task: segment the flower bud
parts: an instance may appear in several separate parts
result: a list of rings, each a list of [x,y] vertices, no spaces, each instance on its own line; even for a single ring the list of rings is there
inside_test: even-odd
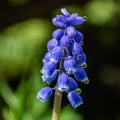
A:
[[[49,62],[51,57],[51,52],[47,52],[44,56],[43,61],[45,63]]]
[[[54,81],[57,75],[57,71],[56,70],[52,73],[53,74],[49,76],[49,75],[44,74],[43,73],[42,78],[44,82],[48,82],[49,83]]]
[[[80,43],[80,45],[83,45],[84,43],[83,39],[84,41],[84,37],[82,33],[78,31],[77,31],[75,36],[74,37],[74,38],[77,43]]]
[[[76,42],[75,41],[73,45],[72,52],[73,56],[77,56],[81,54],[83,51],[82,47],[81,46],[81,45]]]
[[[49,76],[53,74],[53,73],[56,68],[56,64],[55,63],[50,61],[50,62],[45,63],[41,71],[41,73],[42,73]]]
[[[53,18],[52,21],[52,23],[56,26],[62,27],[66,27],[67,26],[63,23],[57,20],[57,18]]]
[[[66,35],[64,35],[60,40],[60,46],[63,47],[69,47],[70,45],[70,40],[68,36]]]
[[[65,16],[69,16],[70,15],[68,11],[64,8],[62,8],[61,11]]]
[[[72,74],[76,72],[76,62],[74,58],[70,56],[69,56],[65,58],[64,62],[64,66],[65,70],[69,73],[67,74]]]
[[[52,51],[51,53],[51,57],[50,60],[56,63],[60,62],[60,61],[62,57],[62,48],[60,46],[56,46]]]
[[[52,88],[48,87],[46,87],[42,89],[38,92],[37,96],[37,100],[38,98],[41,102],[45,102],[49,100],[48,99],[51,97],[52,93]]]
[[[69,87],[69,81],[68,76],[64,73],[63,73],[59,75],[57,83],[58,89],[60,91],[68,91]]]
[[[67,35],[70,37],[72,37],[76,35],[76,31],[74,27],[72,26],[68,26],[67,29]]]
[[[57,29],[53,32],[52,37],[58,40],[60,40],[64,33],[64,30],[61,29]]]
[[[77,108],[79,106],[83,104],[83,101],[80,95],[79,95],[73,91],[67,94],[69,95],[67,96],[70,103],[73,108]]]
[[[78,16],[77,18],[77,15],[74,19],[74,22],[73,20],[72,25],[78,25],[83,24],[84,20],[85,21],[87,20],[83,18],[85,17],[82,17]]]
[[[48,51],[50,51],[55,47],[58,45],[58,41],[57,40],[53,38],[53,40],[52,38],[49,42],[48,40],[47,47]]]
[[[78,85],[76,81],[71,77],[69,77],[69,90],[67,91],[75,91],[78,87]]]
[[[76,57],[78,58],[75,58],[78,60],[76,60],[78,65],[81,65],[86,62],[86,56],[84,52],[80,55]]]
[[[84,80],[88,79],[87,76],[86,72],[85,71],[82,67],[78,67],[80,68],[77,68],[77,70],[74,74],[75,79],[81,82],[84,82]]]

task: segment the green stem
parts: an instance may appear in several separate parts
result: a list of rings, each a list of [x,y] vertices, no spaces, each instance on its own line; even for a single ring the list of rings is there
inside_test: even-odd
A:
[[[62,92],[56,89],[55,94],[54,102],[53,111],[52,120],[59,120],[60,111],[61,105],[62,96]]]
[[[54,104],[53,109],[52,120],[59,120],[60,112],[61,105],[62,97],[62,92],[57,89],[56,88],[55,93]],[[64,67],[63,68],[64,64],[63,66],[64,61],[63,57],[60,63],[59,68],[60,72],[59,70],[59,75],[63,72],[65,72]],[[64,56],[65,57],[67,53],[66,49],[63,50]]]

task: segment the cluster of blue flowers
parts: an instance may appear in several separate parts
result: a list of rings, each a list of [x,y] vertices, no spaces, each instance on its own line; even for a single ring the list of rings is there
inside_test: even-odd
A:
[[[86,56],[84,52],[83,51],[82,45],[84,44],[84,37],[82,33],[76,30],[74,26],[82,24],[86,21],[86,18],[84,17],[78,16],[78,14],[77,13],[71,14],[65,9],[63,8],[61,11],[63,15],[57,15],[52,21],[54,25],[60,27],[53,32],[52,37],[53,37],[49,42],[48,40],[47,47],[48,51],[45,55],[43,61],[44,64],[41,70],[43,82],[48,83],[50,83],[57,79],[56,85],[54,88],[48,87],[50,86],[45,87],[38,92],[37,97],[40,101],[45,102],[49,99],[52,94],[53,90],[57,89],[58,90],[62,92],[66,92],[67,94],[68,99],[73,108],[75,108],[84,103],[80,95],[79,94],[78,82],[81,82],[86,84],[89,82],[88,79],[87,75],[84,69],[85,67],[86,69]]]

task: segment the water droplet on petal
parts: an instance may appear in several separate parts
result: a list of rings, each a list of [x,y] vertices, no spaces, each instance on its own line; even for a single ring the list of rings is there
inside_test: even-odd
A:
[[[87,78],[84,80],[83,81],[84,84],[88,84],[89,83],[89,79]]]
[[[87,17],[85,16],[83,16],[84,21],[87,21]]]
[[[74,91],[78,94],[81,94],[82,93],[82,89],[79,88]]]
[[[43,83],[46,87],[47,86],[51,84],[51,82],[43,81]]]
[[[87,67],[87,63],[83,63],[82,65],[81,63],[81,67],[86,68]]]

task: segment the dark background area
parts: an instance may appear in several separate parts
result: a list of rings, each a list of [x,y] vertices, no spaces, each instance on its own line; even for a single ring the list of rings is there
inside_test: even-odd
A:
[[[0,51],[1,49],[0,62],[0,83],[1,91],[6,90],[2,87],[5,80],[9,87],[14,92],[15,92],[23,80],[29,84],[28,82],[33,72],[33,67],[39,74],[39,69],[41,68],[41,64],[42,58],[45,53],[46,49],[46,43],[51,37],[52,30],[56,28],[51,25],[52,17],[60,13],[60,8],[66,7],[71,13],[79,11],[79,15],[86,16],[88,19],[86,23],[81,26],[76,28],[83,33],[85,37],[85,41],[84,50],[87,56],[87,62],[88,66],[86,70],[88,74],[90,81],[89,85],[82,85],[82,95],[84,102],[84,104],[74,111],[78,114],[82,114],[84,120],[120,120],[120,1],[118,0],[57,0],[0,0],[0,42],[1,46]],[[10,32],[9,27],[16,25],[18,25],[23,22],[30,19],[41,19],[46,20],[48,25],[49,31],[45,33],[44,41],[40,47],[39,44],[33,52],[35,56],[30,59],[29,64],[21,64],[17,66],[13,67],[15,61],[11,59],[7,58],[7,60],[4,56],[5,53],[1,54],[3,49],[5,51],[3,42],[7,40],[8,35],[15,34]],[[0,92],[0,120],[6,119],[3,116],[4,112],[3,111],[4,108],[9,108],[9,106],[6,102],[4,92]],[[66,98],[67,97],[63,98],[62,108],[69,104]],[[53,109],[52,108],[52,100],[49,100],[49,110]],[[24,29],[24,25],[28,23],[21,25],[26,32],[26,26]],[[29,92],[27,92],[22,96],[27,96]],[[21,29],[20,25],[15,31]],[[17,36],[22,38],[22,34]],[[25,87],[26,85],[26,83],[21,85]],[[83,118],[76,118],[76,119],[80,120]],[[27,41],[28,45],[31,41]],[[22,62],[24,63],[25,56]],[[41,34],[38,30],[37,33]],[[47,30],[47,24],[45,28]],[[19,67],[23,65],[25,67]],[[40,75],[38,75],[40,81]],[[31,86],[32,88],[36,86]],[[46,104],[45,102],[41,104]],[[15,120],[11,118],[10,120]],[[14,38],[14,35],[11,36]],[[38,42],[41,44],[41,41]],[[19,53],[16,54],[19,56]],[[16,51],[15,49],[12,51]],[[29,54],[31,54],[31,50]],[[37,116],[35,119],[37,120]],[[8,98],[11,99],[11,97]]]

